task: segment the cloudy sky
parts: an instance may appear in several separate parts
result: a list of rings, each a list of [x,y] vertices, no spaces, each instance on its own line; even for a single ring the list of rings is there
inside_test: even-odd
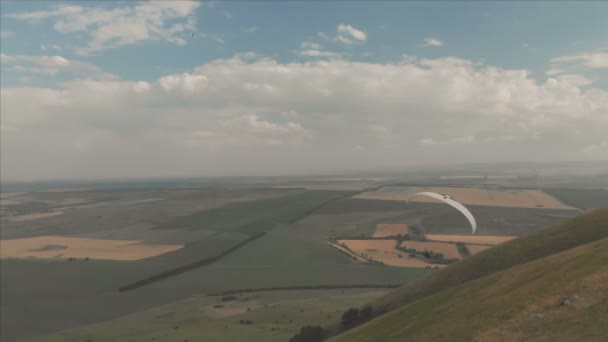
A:
[[[186,176],[306,174],[375,169],[396,169],[422,165],[473,162],[586,160],[608,160],[608,3],[536,2],[532,3],[498,2],[427,3],[405,2],[140,2],[131,1],[1,2],[1,180],[69,179]]]

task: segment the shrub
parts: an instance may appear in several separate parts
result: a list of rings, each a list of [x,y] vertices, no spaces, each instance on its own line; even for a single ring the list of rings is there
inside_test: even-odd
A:
[[[292,342],[322,342],[326,336],[326,332],[322,327],[318,326],[305,326],[301,328],[299,333],[292,337],[289,341]]]

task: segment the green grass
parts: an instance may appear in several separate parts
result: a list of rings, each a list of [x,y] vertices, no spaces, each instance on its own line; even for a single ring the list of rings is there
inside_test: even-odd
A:
[[[608,335],[608,247],[608,237],[559,253],[511,268],[446,290],[412,303],[380,317],[358,328],[337,337],[334,341],[419,341],[526,340],[597,341]],[[564,307],[559,306],[567,297],[572,303]],[[543,317],[538,319],[532,315],[541,313]]]
[[[226,341],[286,341],[299,330],[302,325],[313,324],[320,324],[325,320],[339,315],[350,306],[359,305],[384,293],[382,290],[314,290],[310,291],[276,291],[242,295],[234,302],[222,302],[220,297],[197,296],[190,299],[148,310],[103,323],[91,325],[74,330],[54,334],[34,339],[33,341],[118,341],[122,342],[139,341]],[[211,317],[206,314],[217,309],[210,308],[215,304],[234,305],[245,310],[249,307],[252,311],[240,313],[226,317]],[[253,325],[238,324],[241,319],[253,320]]]

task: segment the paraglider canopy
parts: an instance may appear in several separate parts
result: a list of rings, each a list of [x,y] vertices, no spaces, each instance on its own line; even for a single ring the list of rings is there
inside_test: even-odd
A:
[[[433,198],[441,201],[455,208],[461,212],[465,216],[469,222],[472,228],[472,234],[475,234],[477,226],[476,220],[472,214],[465,206],[451,198],[450,196],[436,193],[432,192],[421,192],[413,195],[408,198],[407,203],[412,198],[418,196],[425,196]]]

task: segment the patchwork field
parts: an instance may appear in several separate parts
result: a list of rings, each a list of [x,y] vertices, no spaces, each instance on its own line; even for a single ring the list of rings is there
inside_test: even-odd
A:
[[[401,267],[420,268],[424,268],[429,267],[433,268],[438,267],[443,267],[446,265],[441,265],[431,264],[409,256],[405,252],[395,249],[397,242],[396,240],[339,240],[337,243],[344,244],[353,252],[364,259],[376,261],[384,263],[385,265]]]
[[[108,240],[53,236],[41,236],[29,238],[5,240],[0,240],[0,258],[86,258],[104,260],[117,260],[126,261],[141,260],[173,251],[184,247],[180,245],[150,245],[142,244],[141,241],[123,240]]]
[[[298,184],[279,189],[267,184],[247,183],[224,183],[218,181],[207,188],[153,188],[89,190],[85,191],[1,193],[0,299],[0,340],[19,341],[46,334],[52,340],[96,341],[101,340],[196,340],[201,331],[212,341],[238,341],[242,340],[285,341],[305,324],[319,324],[330,317],[338,318],[345,309],[366,302],[345,295],[350,291],[314,292],[309,289],[283,292],[283,288],[331,286],[382,286],[408,283],[435,272],[434,268],[444,266],[424,262],[396,249],[397,240],[381,240],[389,236],[414,232],[414,226],[429,236],[444,234],[444,242],[434,239],[421,247],[451,256],[456,252],[455,244],[444,243],[456,236],[468,244],[473,253],[512,236],[524,235],[569,216],[577,215],[577,211],[540,208],[469,206],[478,221],[478,234],[489,235],[482,242],[469,240],[470,227],[459,212],[443,204],[352,198],[362,186],[372,190],[380,184],[321,184],[324,190],[305,190]],[[208,259],[212,262],[128,292],[118,292],[122,286]],[[273,291],[245,293],[233,304],[205,294],[261,288]],[[262,237],[226,255],[221,253],[262,232]],[[62,258],[92,259],[86,262],[67,262]],[[327,243],[337,238],[349,248]],[[356,240],[352,237],[380,237],[376,240]],[[238,323],[242,319],[254,321],[251,325]]]
[[[465,205],[487,206],[500,207],[535,208],[556,209],[574,209],[574,208],[562,202],[557,198],[539,190],[517,189],[483,188],[467,187],[414,187],[392,186],[386,186],[374,191],[370,191],[359,194],[353,197],[364,199],[407,201],[410,197],[419,192],[435,192],[448,195]],[[423,196],[418,196],[411,199],[412,202],[435,203],[441,203],[438,200]]]
[[[469,244],[495,245],[503,243],[518,238],[515,236],[490,236],[468,235],[448,235],[430,234],[426,234],[426,238],[431,241],[446,242],[461,242]]]
[[[451,243],[433,242],[406,241],[403,241],[400,246],[409,249],[414,249],[419,252],[427,250],[443,254],[445,258],[454,259],[461,259],[461,257],[457,250],[456,245]]]
[[[372,237],[384,237],[391,236],[404,235],[408,233],[408,224],[377,224],[376,229]]]

